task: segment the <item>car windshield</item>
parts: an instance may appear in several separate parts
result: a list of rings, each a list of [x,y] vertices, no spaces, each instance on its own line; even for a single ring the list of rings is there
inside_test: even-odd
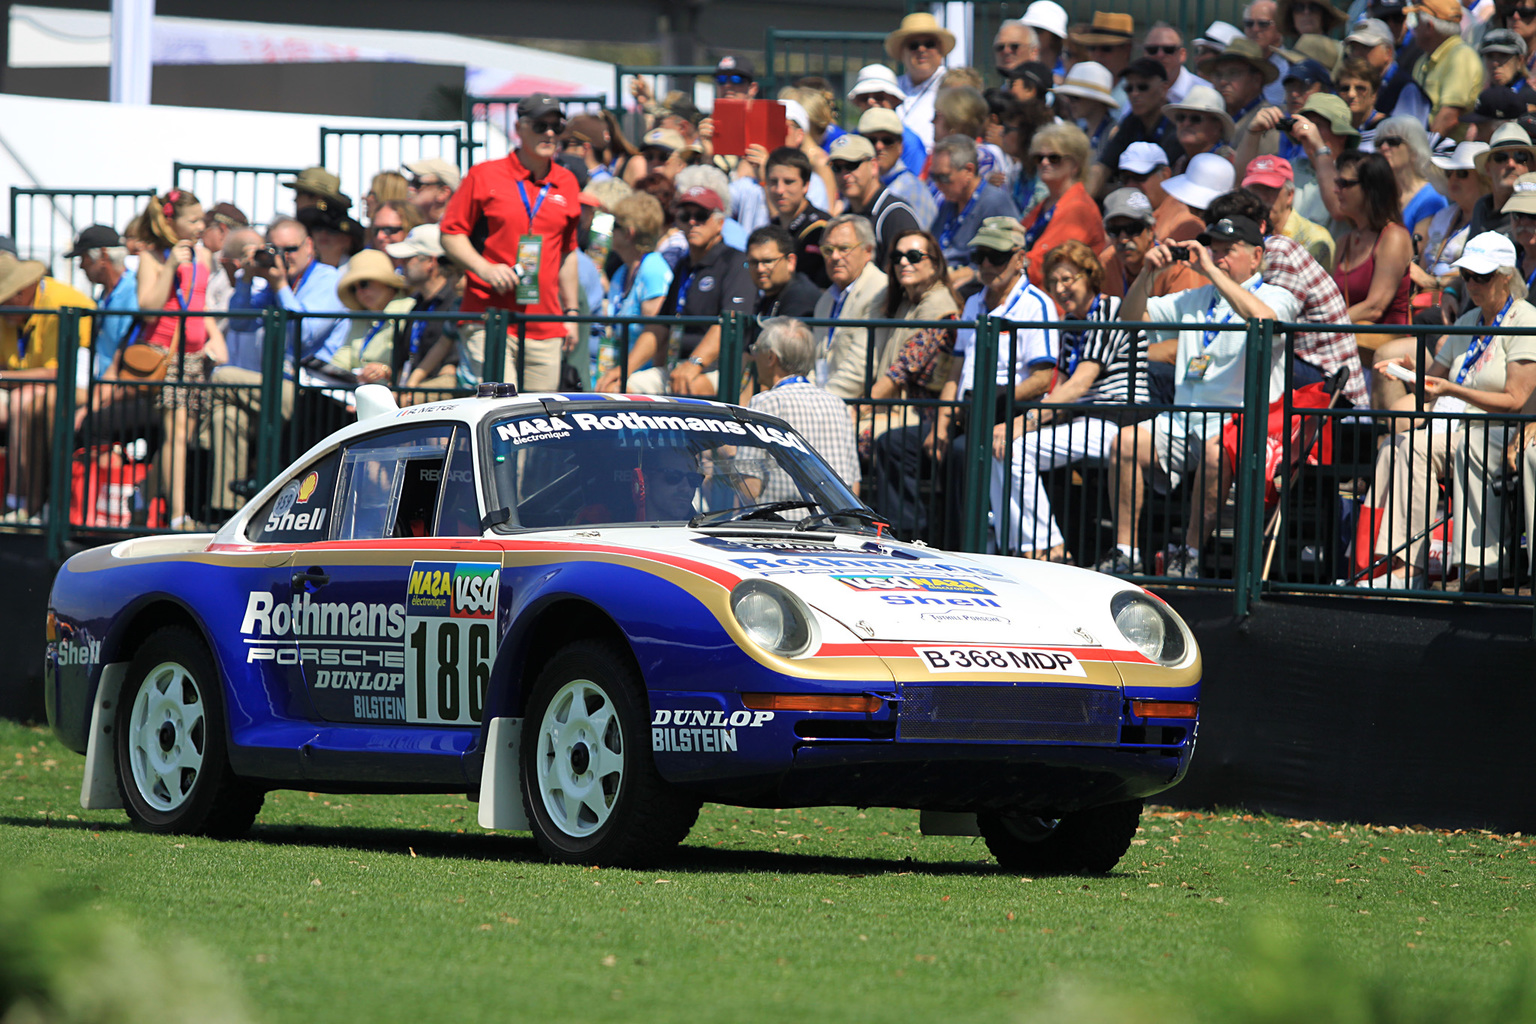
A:
[[[832,522],[856,527],[871,518],[851,490],[800,436],[777,421],[744,412],[737,417],[712,407],[657,404],[640,411],[607,407],[560,409],[557,414],[520,414],[492,422],[489,441],[493,462],[493,505],[511,529],[561,528],[593,524],[688,523],[704,525],[743,519],[784,523],[850,510],[851,515],[834,517]]]

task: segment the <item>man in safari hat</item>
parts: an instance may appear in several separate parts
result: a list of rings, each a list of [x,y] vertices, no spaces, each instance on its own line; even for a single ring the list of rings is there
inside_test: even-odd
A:
[[[313,207],[323,210],[334,210],[339,213],[348,210],[352,204],[351,199],[341,192],[339,177],[319,166],[302,169],[295,181],[282,183],[284,187],[295,190],[295,211]]]
[[[953,33],[943,27],[931,13],[917,12],[904,17],[899,28],[886,37],[885,50],[892,59],[901,61],[904,71],[896,82],[906,97],[896,110],[903,123],[918,135],[927,150],[932,148],[934,105],[944,74],[944,58],[953,50],[956,41]]]

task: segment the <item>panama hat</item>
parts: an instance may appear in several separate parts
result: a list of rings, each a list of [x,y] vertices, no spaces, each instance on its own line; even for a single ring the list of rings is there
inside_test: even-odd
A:
[[[1490,137],[1488,149],[1476,154],[1474,158],[1474,168],[1481,174],[1488,175],[1487,162],[1495,151],[1506,151],[1510,149],[1524,150],[1536,160],[1536,148],[1532,145],[1530,137],[1524,129],[1514,122],[1502,126]]]
[[[1113,95],[1114,76],[1103,64],[1091,61],[1082,61],[1074,64],[1067,72],[1064,81],[1053,89],[1055,94],[1092,100],[1117,108],[1118,102]]]
[[[1203,36],[1195,38],[1192,42],[1195,47],[1206,47],[1219,52],[1223,51],[1235,39],[1243,37],[1242,30],[1224,21],[1219,20],[1213,22],[1208,28]]]
[[[30,260],[22,261],[7,253],[0,253],[0,305],[8,305],[18,292],[41,281],[47,269],[42,262]]]
[[[1181,103],[1169,104],[1164,107],[1165,113],[1180,111],[1186,111],[1215,116],[1223,123],[1223,140],[1231,142],[1235,126],[1233,120],[1226,110],[1224,101],[1219,93],[1211,86],[1199,85],[1191,88]]]
[[[940,55],[948,55],[957,43],[953,33],[941,26],[931,13],[917,12],[904,16],[899,28],[888,35],[885,40],[885,51],[894,60],[900,60],[908,38],[915,35],[932,35],[940,41]]]
[[[1279,70],[1275,65],[1264,57],[1258,45],[1244,36],[1232,40],[1221,53],[1210,55],[1198,61],[1197,70],[1202,77],[1210,78],[1217,63],[1228,60],[1239,60],[1248,64],[1261,74],[1266,85],[1273,82],[1279,77]]]
[[[1071,33],[1068,40],[1076,45],[1102,45],[1113,46],[1131,44],[1134,34],[1134,18],[1130,14],[1100,11],[1095,13],[1091,25],[1082,27],[1077,31]]]
[[[364,281],[376,281],[400,292],[407,287],[404,278],[397,273],[389,256],[380,250],[366,249],[354,255],[348,263],[346,272],[337,283],[337,295],[346,307],[355,311],[365,310],[352,291],[355,285]]]

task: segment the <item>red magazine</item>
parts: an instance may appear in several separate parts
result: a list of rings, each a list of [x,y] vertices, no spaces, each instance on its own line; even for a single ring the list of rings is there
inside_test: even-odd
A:
[[[771,151],[784,145],[786,136],[785,108],[781,102],[771,100],[716,99],[712,115],[714,131],[713,146],[716,155],[744,156],[748,146],[756,143]]]

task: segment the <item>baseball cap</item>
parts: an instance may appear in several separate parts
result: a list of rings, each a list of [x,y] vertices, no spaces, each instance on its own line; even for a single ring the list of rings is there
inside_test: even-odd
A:
[[[402,241],[388,244],[384,248],[385,254],[395,259],[405,259],[417,256],[428,256],[439,259],[446,255],[440,240],[440,227],[436,224],[423,224],[412,228]]]
[[[1243,187],[1254,184],[1272,188],[1280,188],[1285,184],[1294,182],[1294,172],[1292,164],[1288,159],[1272,155],[1255,157],[1248,165],[1246,173],[1241,183]]]
[[[721,58],[717,64],[716,69],[716,75],[738,75],[748,80],[755,80],[755,68],[750,59],[742,56],[726,55]]]
[[[601,118],[588,114],[581,114],[569,119],[563,139],[576,139],[598,147],[603,147],[606,134],[606,124]]]
[[[1520,35],[1509,29],[1491,29],[1484,36],[1479,49],[1479,54],[1498,53],[1525,56],[1528,51],[1527,43]]]
[[[684,119],[696,125],[702,120],[702,114],[692,100],[683,94],[677,94],[673,99],[663,110],[663,116],[676,116]]]
[[[517,115],[519,119],[535,120],[553,113],[558,114],[563,114],[562,109],[557,101],[550,95],[543,93],[539,93],[522,98],[517,105]]]
[[[1032,61],[1022,63],[1004,72],[1005,77],[1022,80],[1034,87],[1041,95],[1050,90],[1054,82],[1052,70],[1042,62]]]
[[[1367,9],[1367,13],[1370,18],[1381,20],[1387,17],[1402,18],[1406,15],[1407,0],[1371,0]]]
[[[796,100],[787,99],[779,101],[784,108],[786,122],[792,122],[806,132],[810,132],[810,123],[809,116],[804,107]]]
[[[1255,245],[1262,245],[1263,236],[1258,224],[1249,218],[1242,216],[1225,217],[1207,226],[1205,230],[1197,236],[1196,240],[1202,244],[1210,244],[1214,242],[1225,242],[1240,241]]]
[[[724,206],[718,193],[713,189],[701,186],[695,186],[677,194],[676,205],[691,204],[715,212],[724,212]]]
[[[1314,59],[1309,58],[1292,64],[1283,76],[1283,81],[1299,80],[1307,84],[1318,84],[1331,91],[1333,85],[1331,76],[1327,68]]]
[[[1435,18],[1448,21],[1460,19],[1462,10],[1459,0],[1418,0],[1418,2],[1409,5],[1404,9],[1408,13],[1426,13]]]
[[[689,145],[680,133],[672,129],[656,128],[648,132],[642,137],[641,144],[645,147],[657,147],[666,149],[670,151],[690,151],[697,148]]]
[[[457,190],[461,181],[461,176],[458,168],[442,158],[429,158],[405,164],[404,168],[415,176],[430,175],[435,176],[452,190]]]
[[[1156,167],[1169,165],[1169,161],[1166,152],[1160,145],[1150,142],[1136,142],[1128,145],[1122,153],[1119,162],[1119,169],[1138,174],[1150,174]]]
[[[1480,93],[1476,107],[1460,116],[1459,121],[1465,123],[1480,123],[1490,121],[1513,121],[1527,112],[1527,105],[1518,92],[1508,87],[1495,86],[1484,90]]]
[[[1382,45],[1395,46],[1395,39],[1389,27],[1381,20],[1374,18],[1368,18],[1359,22],[1350,34],[1345,37],[1345,42],[1355,42],[1368,47],[1374,47]]]
[[[226,227],[249,227],[249,221],[245,214],[236,205],[226,202],[222,202],[215,205],[208,213],[208,218]]]
[[[1025,232],[1021,224],[1016,218],[1003,216],[985,218],[977,232],[966,245],[970,248],[986,248],[1001,252],[1009,252],[1023,246],[1025,241]]]
[[[1465,243],[1461,256],[1453,263],[1453,267],[1465,269],[1481,274],[1491,273],[1502,267],[1513,267],[1519,265],[1514,244],[1506,235],[1493,231],[1485,231]]]
[[[1500,209],[1500,213],[1515,213],[1536,214],[1536,173],[1527,173],[1519,176],[1514,183],[1511,194]]]
[[[1123,75],[1157,80],[1167,82],[1167,70],[1159,61],[1147,57],[1143,57],[1131,62],[1125,67]]]
[[[829,159],[856,162],[861,162],[874,159],[876,155],[873,144],[861,136],[854,134],[845,134],[835,139],[829,150]]]
[[[110,226],[97,224],[89,226],[81,232],[73,248],[64,254],[64,258],[69,259],[83,257],[88,249],[121,246],[123,242],[118,231]]]
[[[878,107],[872,107],[860,116],[857,127],[858,134],[865,136],[877,132],[891,134],[899,137],[903,135],[903,125],[899,117],[894,111]]]
[[[1113,218],[1122,218],[1140,221],[1146,224],[1152,224],[1155,220],[1155,212],[1148,197],[1138,189],[1130,188],[1119,188],[1105,196],[1102,219],[1106,225]]]

